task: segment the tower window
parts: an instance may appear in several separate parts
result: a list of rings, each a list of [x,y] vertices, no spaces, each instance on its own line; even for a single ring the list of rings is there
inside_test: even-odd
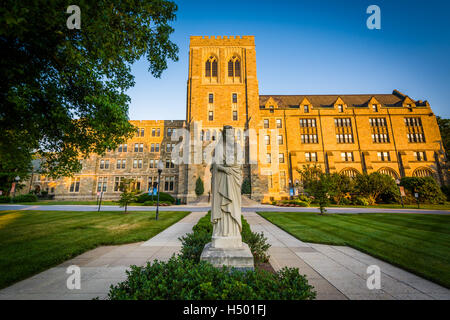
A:
[[[211,103],[215,102],[214,101],[214,95],[211,93],[210,93],[208,98],[208,102]]]
[[[210,56],[208,60],[206,61],[205,66],[205,76],[208,77],[217,77],[218,69],[217,60],[214,56]]]
[[[240,61],[238,57],[234,56],[228,61],[228,76],[231,77],[240,77],[241,75],[241,70]]]
[[[374,112],[378,112],[378,108],[376,104],[374,104],[373,103],[372,108]]]
[[[338,110],[341,114],[343,111],[343,105],[338,105]]]
[[[209,121],[213,121],[214,120],[213,111],[209,111],[208,118]]]
[[[304,105],[304,113],[309,113],[309,106],[308,105]]]
[[[237,121],[238,119],[238,115],[237,111],[233,111],[233,121]]]
[[[233,103],[237,103],[237,93],[233,93],[232,96],[232,101]]]

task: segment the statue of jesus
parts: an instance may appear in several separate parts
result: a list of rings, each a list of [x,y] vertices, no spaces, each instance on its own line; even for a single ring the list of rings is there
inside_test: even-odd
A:
[[[234,144],[234,131],[230,126],[225,126],[222,135],[224,149],[223,156],[223,160],[213,163],[211,167],[212,175],[211,187],[212,191],[211,206],[211,221],[213,226],[212,243],[212,247],[217,248],[240,248],[242,245],[242,240],[241,233],[242,229],[241,214],[241,184],[242,176],[241,167],[233,156],[234,161],[229,161],[230,158],[228,153],[234,150],[225,146]]]

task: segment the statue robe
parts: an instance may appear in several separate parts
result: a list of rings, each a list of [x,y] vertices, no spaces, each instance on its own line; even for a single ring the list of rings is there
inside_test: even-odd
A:
[[[242,229],[241,214],[241,167],[238,165],[233,165],[231,166],[214,164],[211,166],[212,176],[211,220],[213,225],[213,237],[240,237]]]

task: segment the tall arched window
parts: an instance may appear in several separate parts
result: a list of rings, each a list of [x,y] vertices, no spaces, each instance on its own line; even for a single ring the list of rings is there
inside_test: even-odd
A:
[[[208,60],[206,61],[205,66],[205,76],[208,77],[217,77],[218,71],[218,69],[217,58],[213,56],[210,56]]]
[[[237,56],[233,56],[228,62],[228,76],[231,77],[240,77],[241,75],[241,67],[239,58]]]

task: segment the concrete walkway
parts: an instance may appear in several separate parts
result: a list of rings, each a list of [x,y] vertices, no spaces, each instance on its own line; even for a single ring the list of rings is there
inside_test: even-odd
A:
[[[0,291],[0,300],[9,299],[41,299],[59,299],[70,300],[79,299],[106,298],[110,285],[126,280],[126,271],[131,264],[141,266],[156,259],[166,261],[182,247],[178,238],[186,233],[191,232],[193,227],[206,212],[194,212],[147,241],[138,243],[116,246],[103,246],[87,252],[48,270],[13,285]],[[67,267],[73,265],[80,266],[81,275],[81,289],[68,290],[66,282],[70,275],[66,273]]]
[[[301,274],[305,274],[310,284],[314,286],[317,293],[317,299],[450,299],[450,290],[375,258],[349,247],[343,246],[336,246],[308,243],[302,242],[260,216],[253,212],[243,213],[253,232],[263,232],[272,246],[269,250],[271,264],[276,271],[286,266],[299,268]],[[369,290],[366,284],[368,275],[367,267],[371,265],[377,265],[381,271],[381,289]]]

